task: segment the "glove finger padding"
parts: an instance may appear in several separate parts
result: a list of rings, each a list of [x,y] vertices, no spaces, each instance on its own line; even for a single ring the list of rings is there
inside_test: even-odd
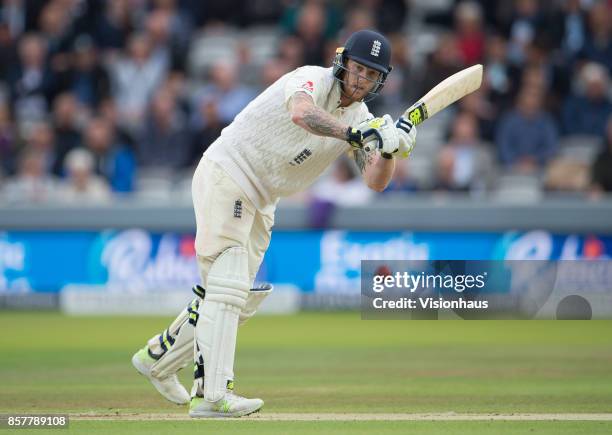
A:
[[[376,137],[376,147],[381,153],[392,154],[398,151],[399,145],[399,136],[397,130],[394,126],[391,116],[387,114],[380,118],[375,118],[368,121],[368,125],[370,128],[363,133],[364,138]],[[364,150],[368,152],[375,148],[373,139],[366,140],[364,146]]]
[[[379,144],[382,139],[378,130],[385,122],[383,118],[371,118],[366,120],[359,123],[357,129],[361,131],[363,142],[363,148],[367,153],[379,147],[378,143]]]
[[[392,119],[390,115],[386,114],[383,118],[385,122],[384,123],[379,130],[381,137],[378,147],[381,153],[392,154],[396,153],[399,148],[399,136],[398,131],[395,127]]]
[[[402,117],[400,117],[396,123],[396,127],[398,132],[399,138],[399,147],[398,151],[395,155],[397,158],[402,159],[408,158],[413,150],[416,143],[416,137],[417,131],[415,126],[408,120]]]
[[[363,132],[364,145],[363,147],[366,152],[369,152],[376,148],[379,148],[380,144],[383,140],[378,130],[374,129],[370,129]]]

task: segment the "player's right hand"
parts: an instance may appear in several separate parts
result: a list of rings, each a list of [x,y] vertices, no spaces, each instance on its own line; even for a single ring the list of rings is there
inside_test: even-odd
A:
[[[386,114],[381,118],[374,118],[360,123],[357,128],[362,131],[365,151],[371,151],[375,146],[379,150],[381,154],[390,155],[398,151],[399,145],[399,136],[392,119],[390,115]]]

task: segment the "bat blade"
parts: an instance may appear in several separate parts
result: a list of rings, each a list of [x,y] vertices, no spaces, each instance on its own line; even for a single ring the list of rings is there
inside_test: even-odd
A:
[[[409,120],[416,126],[426,120],[463,97],[475,91],[481,86],[483,74],[483,67],[480,63],[458,72],[442,81],[432,89],[416,103],[404,112],[404,117]]]

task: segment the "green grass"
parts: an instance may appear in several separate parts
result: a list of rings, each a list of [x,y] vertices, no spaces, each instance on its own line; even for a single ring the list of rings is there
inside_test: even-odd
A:
[[[612,430],[612,422],[546,422],[540,421],[530,422],[526,421],[510,422],[489,421],[483,422],[384,422],[377,421],[367,422],[291,422],[209,421],[199,421],[127,422],[71,422],[67,433],[108,434],[187,434],[196,433],[221,435],[226,434],[237,435],[259,433],[268,435],[285,434],[297,435],[318,433],[324,435],[331,433],[351,435],[362,434],[366,435],[403,434],[440,434],[501,435],[547,434],[554,435],[587,435],[610,434]],[[17,433],[24,434],[41,435],[41,429],[22,430]],[[55,431],[57,435],[64,431]]]
[[[362,321],[357,313],[329,314],[308,314],[286,317],[257,317],[240,330],[236,366],[238,392],[261,397],[266,401],[264,412],[413,413],[417,412],[504,413],[612,413],[612,321]],[[144,412],[149,413],[185,412],[183,408],[165,402],[130,365],[130,357],[155,332],[167,326],[169,319],[156,317],[67,317],[52,313],[0,313],[0,413]],[[334,433],[357,433],[375,429],[383,434],[415,428],[418,433],[513,433],[594,433],[612,432],[609,422],[257,422],[194,422],[222,434],[224,427],[234,433],[259,429],[264,433],[307,433],[315,428]],[[143,422],[112,422],[74,421],[72,429],[104,434],[118,428],[127,433],[151,432],[147,427],[166,427],[168,432],[194,423],[189,421]],[[190,370],[186,370],[181,379],[190,386]]]

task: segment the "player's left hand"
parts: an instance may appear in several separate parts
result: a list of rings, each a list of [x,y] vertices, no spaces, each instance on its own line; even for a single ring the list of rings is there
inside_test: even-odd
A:
[[[395,125],[399,135],[399,147],[398,151],[394,154],[397,158],[402,159],[408,158],[413,150],[416,143],[416,139],[417,131],[416,127],[408,120],[403,117],[400,117]]]

